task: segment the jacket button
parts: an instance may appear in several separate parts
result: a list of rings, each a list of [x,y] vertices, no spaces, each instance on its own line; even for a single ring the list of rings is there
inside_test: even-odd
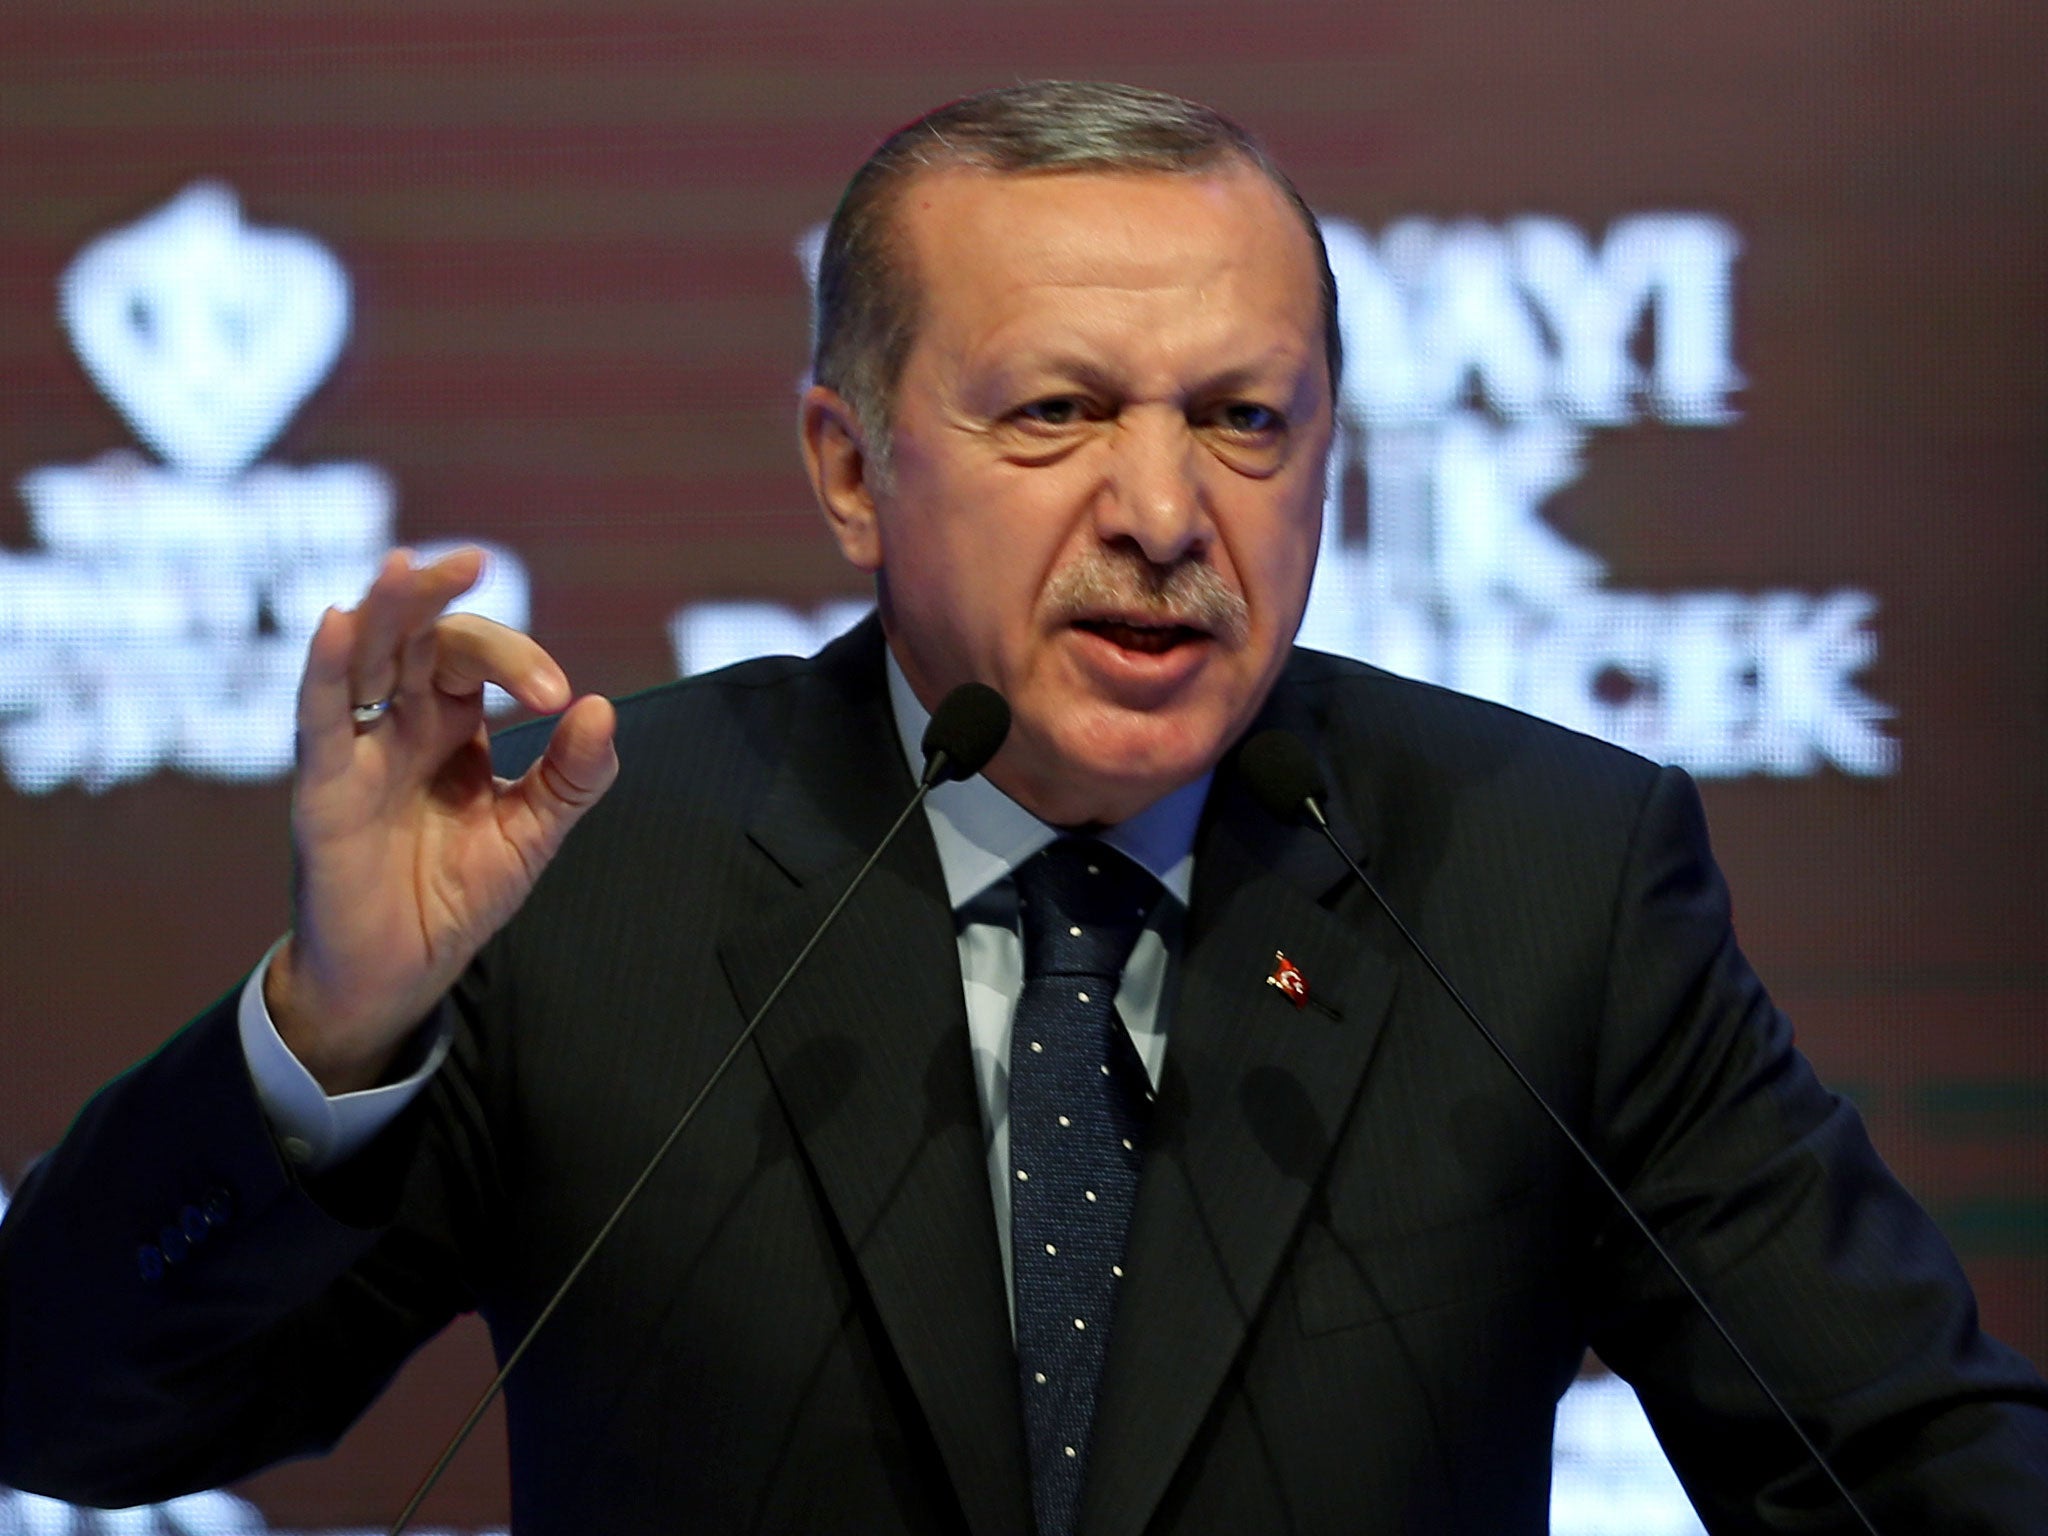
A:
[[[161,1280],[165,1269],[165,1258],[161,1249],[154,1243],[144,1243],[137,1249],[137,1266],[140,1277],[144,1283],[153,1284]]]
[[[202,1206],[204,1217],[209,1227],[216,1229],[226,1226],[232,1219],[234,1211],[233,1195],[226,1187],[214,1186],[206,1192]]]
[[[211,1229],[204,1213],[196,1204],[187,1204],[179,1212],[178,1227],[192,1244],[201,1243]]]
[[[158,1235],[158,1243],[164,1262],[175,1265],[187,1257],[191,1248],[190,1240],[180,1226],[172,1224],[164,1227]]]

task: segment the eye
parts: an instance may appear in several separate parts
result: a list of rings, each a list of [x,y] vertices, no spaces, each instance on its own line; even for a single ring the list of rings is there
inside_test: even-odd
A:
[[[1217,424],[1233,434],[1249,437],[1264,437],[1279,432],[1284,426],[1283,418],[1272,408],[1251,401],[1229,401],[1217,408],[1213,418]]]
[[[1082,402],[1075,397],[1061,396],[1035,401],[1020,407],[1016,414],[1020,420],[1040,426],[1059,427],[1071,425],[1083,419],[1084,409]]]

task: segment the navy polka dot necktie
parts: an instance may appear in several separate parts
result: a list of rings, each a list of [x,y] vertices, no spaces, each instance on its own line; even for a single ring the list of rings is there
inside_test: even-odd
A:
[[[1097,1394],[1123,1272],[1124,1248],[1138,1181],[1149,1100],[1146,1073],[1113,1006],[1120,975],[1162,887],[1130,859],[1092,838],[1059,839],[1015,870],[1024,949],[1024,985],[1013,1020],[1008,1109],[1013,1257],[1020,1381],[1038,1536],[1070,1536],[1077,1523]]]

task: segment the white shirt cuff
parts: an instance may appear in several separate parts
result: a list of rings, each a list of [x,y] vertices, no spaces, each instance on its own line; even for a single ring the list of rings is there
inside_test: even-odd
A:
[[[450,1047],[451,1027],[443,1015],[427,1027],[434,1031],[416,1070],[398,1082],[329,1097],[280,1038],[264,1002],[264,983],[272,958],[285,940],[280,939],[264,956],[243,987],[238,1010],[239,1036],[256,1095],[286,1158],[303,1173],[316,1173],[339,1164],[361,1149],[398,1116],[441,1065]]]

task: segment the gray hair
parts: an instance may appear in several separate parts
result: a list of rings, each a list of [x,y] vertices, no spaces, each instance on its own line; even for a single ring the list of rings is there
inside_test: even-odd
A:
[[[1168,94],[1114,83],[1039,81],[983,92],[940,107],[892,134],[855,173],[828,226],[819,259],[815,294],[812,377],[837,392],[852,409],[867,444],[872,475],[886,484],[895,393],[916,334],[920,296],[895,227],[895,205],[904,186],[921,170],[955,165],[1007,174],[1138,171],[1196,175],[1238,161],[1265,176],[1296,212],[1313,245],[1318,263],[1326,359],[1333,396],[1341,373],[1342,353],[1335,282],[1315,216],[1290,181],[1245,129],[1210,108]]]

